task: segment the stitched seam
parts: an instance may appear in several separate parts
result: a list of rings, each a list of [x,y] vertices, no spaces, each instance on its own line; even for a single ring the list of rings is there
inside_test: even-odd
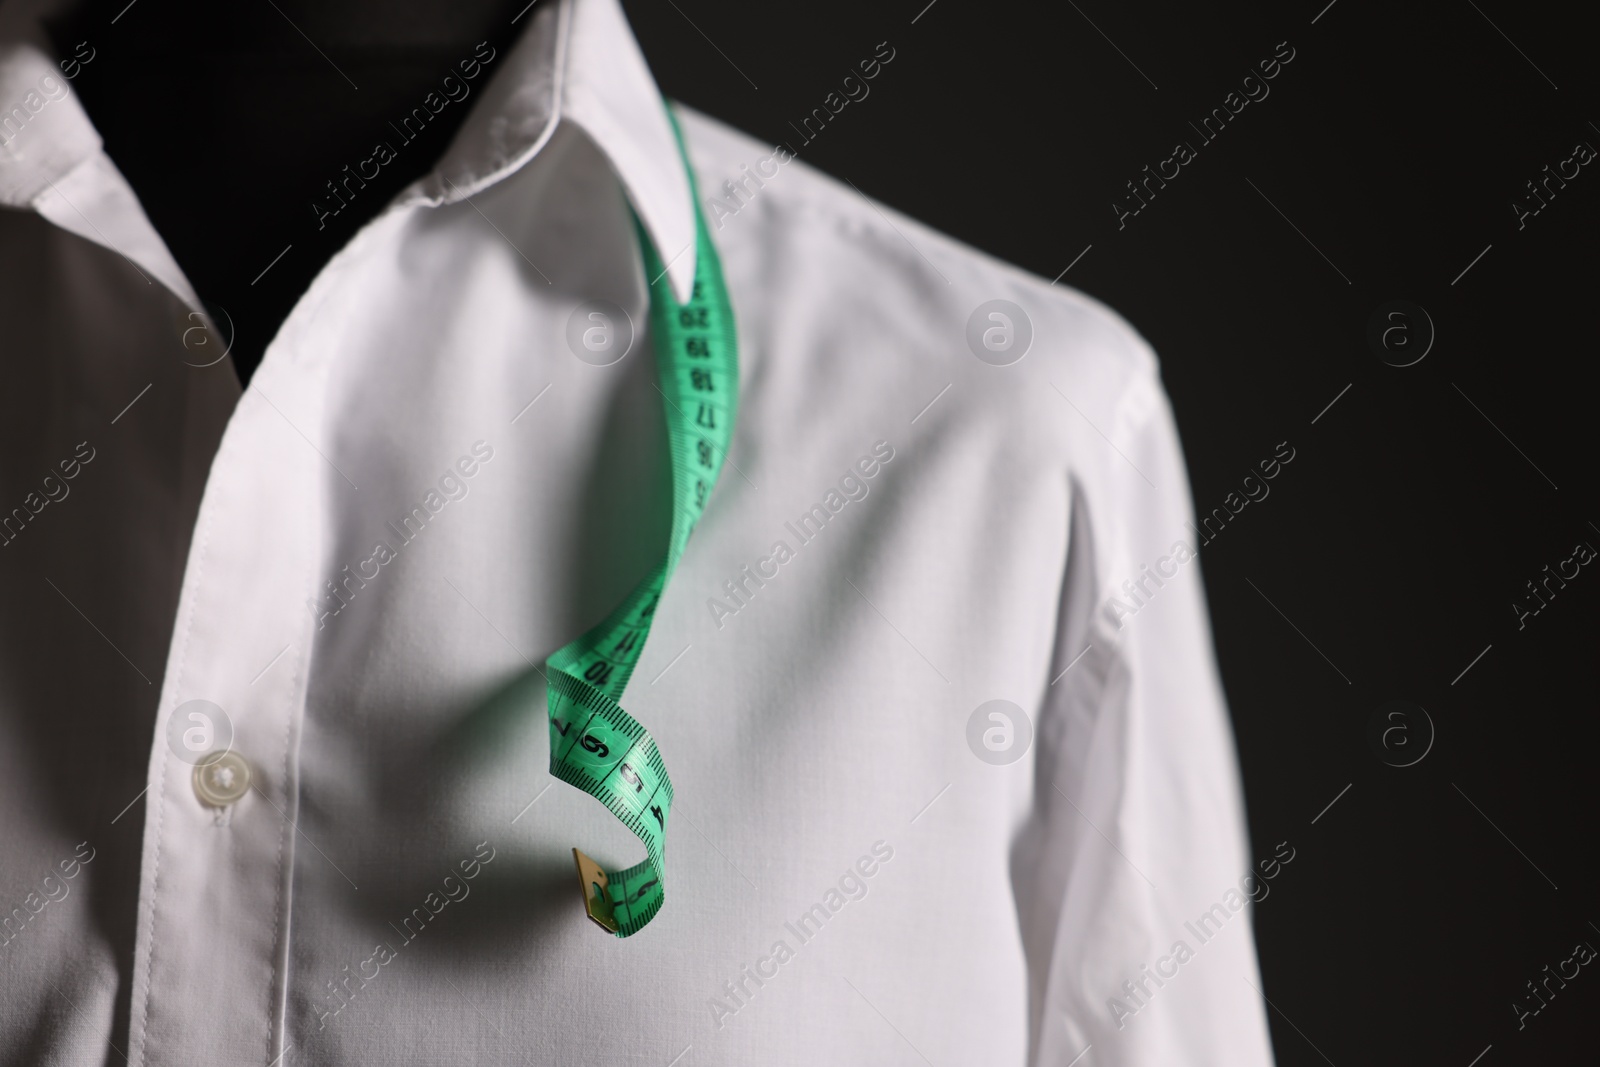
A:
[[[296,696],[287,709],[280,776],[285,824],[280,834],[275,861],[272,948],[268,987],[268,1005],[266,1030],[267,1058],[271,1063],[275,1016],[286,1032],[289,923],[287,917],[292,904],[292,881],[285,901],[285,839],[293,845],[295,829],[289,821],[291,815],[298,816],[298,741],[294,729],[297,714],[302,717],[309,692],[309,680],[315,648],[315,631],[310,629],[310,618],[301,620],[307,647],[304,657],[299,657],[296,678],[289,691]],[[304,314],[296,316],[299,306],[291,312],[291,320],[298,318],[295,336],[301,336],[316,319],[337,283],[347,278],[360,250],[375,240],[382,227],[412,205],[396,203],[370,222],[325,267],[304,298]],[[314,374],[303,376],[319,384],[325,410],[329,364],[325,359],[314,364]],[[296,767],[292,801],[288,768],[293,755]],[[273,344],[291,345],[292,339],[282,336]],[[281,974],[285,989],[282,998],[277,994]],[[291,846],[289,879],[293,877]],[[322,547],[319,542],[316,549],[319,559]],[[293,752],[290,738],[296,739]],[[284,962],[280,971],[280,954]]]
[[[271,1063],[278,966],[279,932],[282,925],[283,871],[284,840],[286,835],[294,832],[286,811],[283,826],[280,833],[275,861],[275,888],[274,893],[271,967],[267,990],[269,1001],[266,1017],[266,1059]],[[283,756],[279,780],[283,786],[283,803],[288,806],[289,783],[287,777],[289,757],[289,739],[294,716],[292,707],[285,716],[285,730],[283,742]]]
[[[148,1041],[148,1022],[154,960],[157,945],[155,934],[158,907],[159,873],[166,803],[165,782],[165,769],[167,761],[167,748],[162,744],[154,785],[159,784],[161,793],[154,830],[154,850],[152,861],[150,900],[145,924],[148,949],[143,995],[141,999],[139,1026],[140,1037],[138,1054],[141,1061]],[[198,595],[190,602],[188,615],[183,624],[183,633],[171,692],[180,692],[197,606]],[[214,519],[214,509],[206,515],[194,568],[194,589],[198,591],[204,571]],[[230,446],[226,438],[217,458]],[[158,732],[159,737],[160,710],[158,706]]]
[[[288,960],[289,910],[292,906],[293,850],[290,854],[290,869],[288,873],[290,892],[285,900],[284,841],[293,842],[294,826],[288,822],[290,815],[298,816],[298,741],[294,729],[296,715],[302,715],[309,690],[309,678],[315,638],[313,633],[307,638],[307,651],[304,657],[297,657],[299,664],[291,691],[298,695],[286,716],[281,774],[285,812],[285,828],[280,835],[275,875],[275,895],[273,911],[272,968],[269,978],[269,1009],[267,1015],[267,1056],[271,1063],[275,1013],[282,1006],[278,1021],[286,1033]],[[295,801],[291,801],[289,767],[292,756],[297,767],[293,782]],[[282,968],[284,996],[278,997],[280,953],[284,963]],[[307,620],[302,627],[310,628]],[[297,742],[291,747],[291,737]]]

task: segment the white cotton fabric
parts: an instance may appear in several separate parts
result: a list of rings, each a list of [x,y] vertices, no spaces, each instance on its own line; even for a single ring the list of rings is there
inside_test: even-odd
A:
[[[1153,353],[1127,324],[1094,300],[993,261],[792,160],[713,224],[738,324],[741,391],[729,463],[664,597],[624,704],[657,738],[676,787],[662,914],[632,939],[609,938],[583,918],[570,848],[629,865],[643,849],[596,801],[549,777],[542,660],[602,617],[657,561],[667,541],[668,467],[632,206],[685,294],[695,272],[693,203],[661,100],[615,0],[545,3],[475,91],[474,112],[445,158],[334,257],[296,306],[242,395],[228,360],[200,367],[197,299],[69,91],[28,113],[0,154],[0,836],[0,1062],[69,1065],[498,1063],[765,1064],[1257,1065],[1271,1063],[1249,916],[1230,908],[1204,943],[1187,929],[1250,872],[1234,752],[1195,560],[1185,468]],[[198,698],[223,708],[254,788],[222,814],[201,805],[167,734],[173,710]],[[773,151],[703,116],[678,108],[704,204]],[[628,357],[606,368],[579,361],[567,344],[569,318],[590,300],[625,308],[638,337]],[[973,309],[998,298],[1024,308],[1034,335],[1026,358],[1003,368],[976,359],[965,338]],[[26,19],[0,19],[0,107],[21,101],[54,68]],[[996,698],[1018,704],[1033,724],[1025,757],[991,766],[968,747],[973,710]],[[1193,954],[1161,985],[1144,976],[1182,940]],[[792,531],[817,504],[829,521],[807,540]]]

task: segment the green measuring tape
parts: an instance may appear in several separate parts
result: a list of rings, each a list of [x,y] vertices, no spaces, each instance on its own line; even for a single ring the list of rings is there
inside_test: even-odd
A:
[[[648,924],[663,904],[663,842],[673,797],[671,781],[653,738],[619,703],[648,636],[659,599],[709,499],[731,439],[739,387],[735,326],[718,256],[708,236],[691,169],[674,119],[696,215],[696,275],[690,302],[679,305],[648,232],[635,221],[651,296],[650,323],[671,451],[673,514],[670,540],[664,559],[600,624],[549,657],[547,682],[551,774],[597,798],[644,843],[647,859],[623,871],[608,871],[574,847],[588,917],[618,937],[630,936]]]

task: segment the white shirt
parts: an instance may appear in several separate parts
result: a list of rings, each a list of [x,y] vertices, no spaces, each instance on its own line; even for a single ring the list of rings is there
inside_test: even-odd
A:
[[[1243,882],[1272,858],[1247,853],[1235,755],[1210,644],[1183,461],[1153,353],[1105,307],[964,247],[701,115],[678,109],[737,318],[742,383],[729,463],[664,597],[625,705],[658,739],[676,788],[662,913],[633,938],[610,938],[584,918],[570,847],[620,866],[642,858],[639,842],[593,799],[549,777],[544,685],[535,665],[602,617],[655,564],[667,540],[668,464],[631,203],[685,295],[695,272],[693,204],[662,103],[615,0],[561,0],[532,12],[522,38],[476,82],[472,113],[443,160],[336,255],[297,304],[242,394],[190,287],[26,21],[0,25],[0,107],[22,106],[0,153],[0,305],[8,379],[0,396],[0,915],[0,1046],[9,1062],[95,1065],[485,1063],[1253,1065],[1271,1062]],[[637,338],[625,359],[600,367],[574,356],[568,323],[594,300],[624,308]],[[201,803],[194,784],[195,741],[236,752],[251,787],[225,808]],[[968,321],[1000,347],[1032,331],[1025,357],[1001,367],[974,355]],[[977,316],[991,299],[1023,308],[1024,322]],[[187,719],[201,699],[226,718]],[[994,699],[1023,712],[990,719]]]

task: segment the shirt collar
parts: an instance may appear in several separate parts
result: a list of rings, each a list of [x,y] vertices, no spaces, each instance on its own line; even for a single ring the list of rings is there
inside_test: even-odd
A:
[[[689,300],[696,266],[696,216],[690,185],[667,110],[617,0],[544,0],[529,15],[530,24],[514,42],[441,160],[415,187],[419,199],[441,205],[468,198],[507,178],[539,153],[562,120],[580,126],[607,157],[664,264],[679,302]],[[36,20],[15,9],[0,16],[0,205],[27,208],[55,182],[101,151],[101,140],[54,62]],[[19,123],[13,115],[13,104],[27,117]]]
[[[679,302],[688,302],[696,269],[696,215],[690,184],[667,109],[617,0],[555,0],[537,5],[527,30],[519,38],[435,170],[418,184],[423,195],[434,203],[455,203],[491,186],[520,169],[541,150],[563,120],[582,128],[607,157],[664,264]]]
[[[0,206],[30,208],[37,197],[101,149],[101,140],[73,94],[61,68],[49,58],[49,48],[36,21],[21,16],[21,11],[0,6]]]

